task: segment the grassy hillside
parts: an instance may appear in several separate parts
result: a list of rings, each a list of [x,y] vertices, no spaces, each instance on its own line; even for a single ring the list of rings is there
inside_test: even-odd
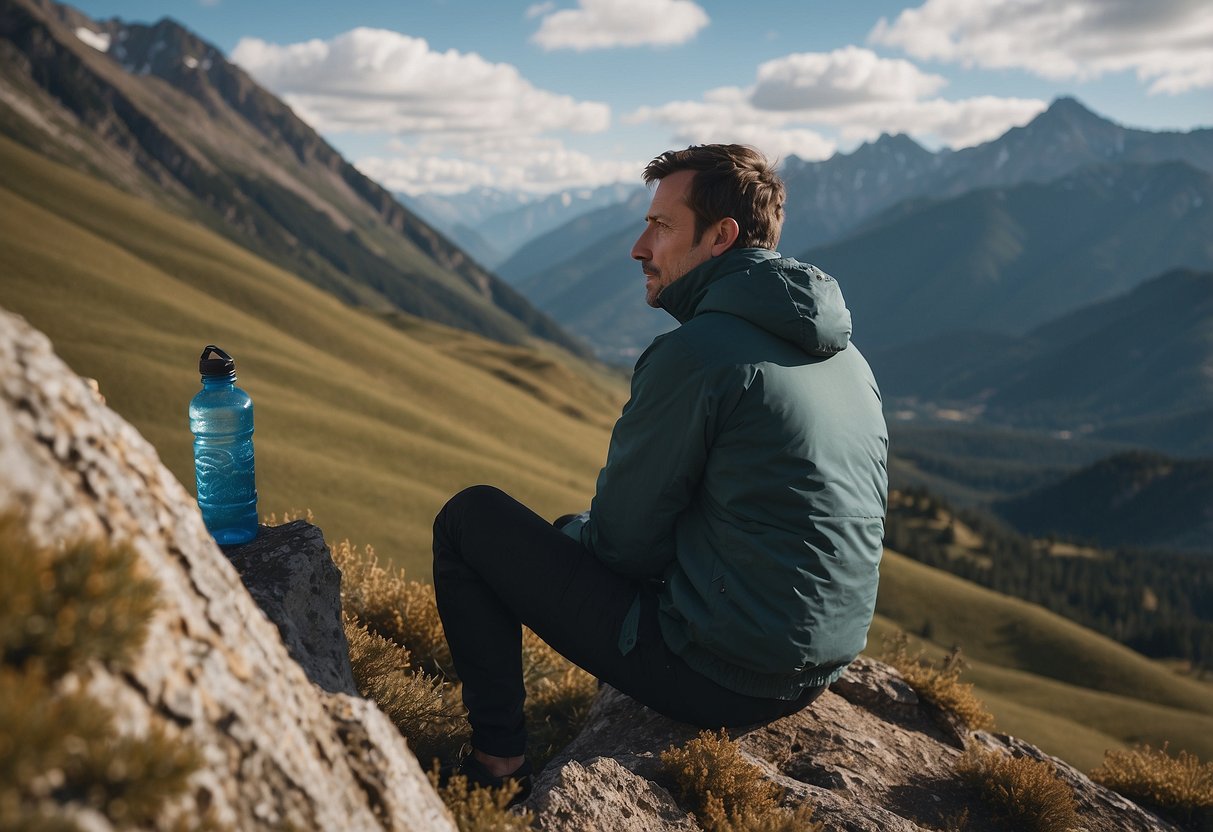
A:
[[[148,438],[178,477],[192,485],[192,458],[184,408],[197,387],[196,360],[202,346],[214,340],[236,356],[241,382],[256,400],[258,472],[264,512],[311,507],[329,539],[368,543],[419,578],[428,576],[430,522],[446,497],[462,486],[483,480],[501,485],[549,516],[586,505],[624,391],[617,381],[535,351],[507,347],[414,319],[379,320],[346,305],[207,231],[0,140],[0,305],[20,313],[52,338],[57,350],[79,373],[97,378],[107,400]],[[897,627],[918,633],[928,616],[937,650],[959,641],[974,664],[972,675],[1002,727],[1084,767],[1096,764],[1105,747],[1147,738],[1213,758],[1213,700],[1207,689],[1059,617],[889,553],[885,560],[873,652],[878,652],[881,634]]]
[[[574,370],[536,351],[504,346],[415,319],[405,324],[422,338],[349,307],[226,240],[0,139],[0,306],[21,314],[51,338],[59,354],[80,374],[96,378],[106,399],[153,443],[170,469],[192,490],[192,451],[185,410],[198,385],[197,356],[204,344],[216,342],[236,357],[240,383],[255,398],[258,483],[263,513],[312,507],[330,540],[351,537],[419,575],[428,575],[430,529],[434,514],[456,489],[481,481],[499,484],[550,516],[587,505],[624,392],[618,383],[586,367]]]
[[[1186,749],[1205,759],[1213,758],[1213,699],[1207,686],[1167,670],[1130,649],[1037,606],[985,589],[886,549],[882,567],[877,619],[869,639],[869,652],[878,656],[883,636],[900,629],[914,635],[928,629],[935,654],[958,644],[972,667],[967,675],[994,715],[1000,730],[1020,736],[1086,769],[1098,763],[1108,739],[1123,744],[1170,741],[1173,750]]]

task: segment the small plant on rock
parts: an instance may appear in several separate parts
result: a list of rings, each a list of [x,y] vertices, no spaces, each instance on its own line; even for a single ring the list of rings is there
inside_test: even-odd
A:
[[[972,730],[989,730],[994,724],[993,717],[973,692],[973,685],[959,681],[965,665],[958,649],[954,649],[938,665],[926,658],[922,651],[910,654],[908,637],[902,632],[886,641],[881,658],[896,669],[922,698],[956,715],[966,727]]]
[[[665,772],[676,784],[682,800],[689,803],[700,825],[708,832],[817,832],[823,828],[821,824],[812,822],[813,808],[805,803],[793,810],[779,806],[780,789],[764,778],[760,768],[746,760],[736,743],[722,729],[718,734],[703,730],[681,749],[673,747],[662,753],[661,760]]]
[[[1057,777],[1054,767],[1048,762],[973,749],[957,760],[956,772],[963,781],[976,790],[995,816],[1006,822],[1007,828],[1021,832],[1068,832],[1079,824],[1072,788]]]
[[[154,721],[138,736],[118,731],[112,712],[86,692],[81,684],[93,662],[121,669],[141,647],[156,603],[156,586],[140,569],[137,556],[129,549],[92,541],[75,541],[59,547],[39,546],[28,537],[22,517],[0,516],[0,690],[0,828],[76,830],[81,813],[95,812],[116,828],[146,827],[161,820],[169,804],[187,791],[189,777],[202,765],[194,746],[171,735],[168,725]],[[177,818],[179,828],[215,827],[212,817]],[[94,815],[87,828],[98,826]]]
[[[1110,750],[1106,752],[1103,764],[1090,773],[1093,780],[1135,801],[1159,810],[1186,823],[1192,823],[1200,819],[1204,825],[1196,828],[1213,828],[1213,763],[1201,763],[1197,756],[1184,751],[1172,757],[1165,746],[1161,749],[1152,749],[1145,745],[1128,750]]]
[[[507,785],[501,789],[469,788],[467,779],[461,775],[452,776],[445,785],[440,785],[438,770],[436,766],[428,772],[429,780],[452,814],[460,832],[523,832],[532,828],[533,815],[527,810],[507,808],[520,787],[513,781],[507,781]]]
[[[344,614],[343,622],[350,649],[351,663],[355,681],[361,694],[376,703],[408,739],[411,751],[423,762],[450,752],[468,738],[463,709],[455,699],[450,685],[417,669],[413,669],[409,651],[389,639],[370,631],[351,616]]]

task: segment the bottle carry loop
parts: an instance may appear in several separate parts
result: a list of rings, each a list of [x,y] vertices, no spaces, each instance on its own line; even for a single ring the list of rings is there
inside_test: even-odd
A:
[[[201,354],[199,361],[199,372],[204,378],[215,377],[234,376],[235,370],[234,361],[230,355],[220,348],[212,344],[205,347]]]

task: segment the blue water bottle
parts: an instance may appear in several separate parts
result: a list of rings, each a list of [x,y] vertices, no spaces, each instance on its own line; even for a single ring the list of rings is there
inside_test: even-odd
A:
[[[255,538],[258,529],[257,498],[254,469],[253,430],[253,403],[248,393],[236,386],[235,361],[218,346],[208,345],[202,352],[199,363],[202,387],[189,404],[190,428],[195,437],[194,452],[198,503],[207,528],[220,546],[245,543]]]

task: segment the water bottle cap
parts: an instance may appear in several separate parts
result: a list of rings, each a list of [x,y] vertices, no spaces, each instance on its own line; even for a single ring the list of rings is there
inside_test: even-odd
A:
[[[199,371],[203,378],[235,377],[235,364],[230,355],[215,345],[208,345],[203,349],[199,362]]]

